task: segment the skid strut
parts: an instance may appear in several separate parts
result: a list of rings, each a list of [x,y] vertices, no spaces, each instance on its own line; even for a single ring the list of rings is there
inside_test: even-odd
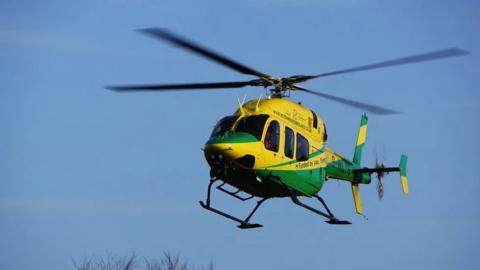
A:
[[[241,224],[236,227],[243,229],[263,227],[261,226],[263,225],[254,223],[249,223],[250,219],[262,203],[268,199],[268,197],[263,198],[259,200],[254,208],[246,218],[242,220],[242,219],[236,217],[219,210],[210,206],[210,202],[211,190],[212,186],[215,182],[220,180],[215,178],[210,180],[208,187],[207,196],[206,202],[200,201],[200,205],[205,209],[220,215],[224,217],[237,222]],[[244,201],[245,199],[236,195],[237,192],[233,193],[223,189],[222,187],[224,183],[219,186],[218,189],[240,200]],[[247,198],[250,199],[254,196]]]
[[[237,194],[242,190],[238,189],[237,191],[233,192],[230,191],[222,187],[226,184],[225,182],[216,187],[219,190],[240,200],[242,201],[246,201],[253,198],[255,196],[251,195],[247,197],[242,197]]]
[[[312,196],[319,200],[327,212],[327,213],[312,207],[303,203],[290,191],[290,195],[292,202],[306,209],[324,217],[328,219],[326,222],[330,224],[342,225],[347,224],[352,224],[348,221],[344,220],[340,220],[333,215],[333,214],[328,207],[325,202],[320,196],[316,195]]]

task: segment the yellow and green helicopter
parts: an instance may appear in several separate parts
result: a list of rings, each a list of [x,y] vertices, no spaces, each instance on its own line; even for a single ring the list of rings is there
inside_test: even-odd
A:
[[[307,89],[298,84],[308,80],[346,73],[389,67],[464,55],[469,52],[456,48],[452,48],[341,70],[314,75],[299,75],[278,78],[253,69],[164,29],[150,28],[138,31],[183,48],[241,73],[257,77],[257,79],[246,81],[180,84],[109,86],[108,89],[121,92],[134,91],[179,91],[197,89],[211,89],[238,88],[248,86],[261,86],[268,90],[267,98],[261,98],[242,103],[238,100],[238,108],[234,114],[224,117],[216,124],[204,148],[204,155],[211,169],[206,201],[200,201],[201,207],[239,223],[238,227],[243,229],[263,226],[249,221],[262,203],[271,198],[284,197],[290,198],[293,203],[326,218],[326,222],[332,224],[350,224],[350,222],[338,219],[330,210],[323,199],[318,195],[325,181],[331,179],[343,180],[350,183],[356,212],[361,215],[363,211],[359,188],[359,184],[370,184],[372,174],[377,174],[379,197],[383,196],[383,175],[392,172],[399,172],[403,192],[408,195],[408,187],[406,170],[407,156],[402,154],[398,167],[387,167],[378,163],[372,168],[363,167],[361,163],[362,149],[366,141],[368,119],[366,114],[362,115],[354,153],[352,160],[347,159],[327,146],[327,131],[324,121],[312,110],[287,98],[292,91],[301,91],[375,114],[394,114],[399,112],[385,108]],[[216,189],[243,201],[258,197],[257,205],[244,220],[219,210],[211,206],[211,191],[214,183],[218,183]],[[318,199],[325,210],[318,209],[299,201],[300,197],[312,197]],[[225,188],[225,184],[235,187],[236,191]],[[240,192],[249,194],[241,197]]]

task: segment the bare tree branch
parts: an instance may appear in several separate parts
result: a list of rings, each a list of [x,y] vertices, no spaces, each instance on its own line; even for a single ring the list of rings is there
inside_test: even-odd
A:
[[[137,258],[135,253],[128,257],[123,257],[113,256],[110,252],[106,252],[106,256],[101,256],[96,258],[92,257],[83,257],[78,262],[73,259],[71,259],[75,269],[78,270],[131,270],[138,269],[136,263]],[[198,269],[203,270],[208,269],[213,270],[213,264],[211,261],[208,268],[199,268],[188,265],[188,261],[182,260],[180,254],[173,254],[165,251],[159,261],[153,261],[143,257],[143,269],[148,270],[194,270]]]

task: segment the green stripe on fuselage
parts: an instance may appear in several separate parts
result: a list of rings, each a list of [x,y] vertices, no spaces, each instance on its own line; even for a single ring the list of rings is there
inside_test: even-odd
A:
[[[248,133],[242,132],[226,132],[225,134],[212,137],[208,140],[206,144],[213,144],[232,143],[245,143],[256,142],[258,141],[256,137]]]
[[[280,185],[285,185],[289,188],[293,189],[298,192],[305,196],[312,196],[318,192],[319,192],[323,185],[325,178],[325,167],[321,168],[306,170],[275,170],[263,169],[255,170],[256,174],[264,179],[274,181],[278,181]]]
[[[273,165],[265,167],[266,168],[273,168],[288,165],[294,164],[299,162],[303,162],[304,161],[292,160],[290,161],[289,161]],[[309,154],[309,159],[310,159],[319,155],[323,153],[324,152],[324,148],[322,146],[322,148]]]
[[[320,191],[323,185],[325,179],[326,169],[325,167],[308,169],[288,169],[284,170],[272,169],[287,165],[295,164],[303,161],[293,160],[254,170],[256,174],[266,179],[270,179],[272,178],[280,182],[279,184],[284,185],[295,190],[305,196],[312,196]],[[316,157],[324,152],[323,146],[322,148],[309,154],[309,159]]]

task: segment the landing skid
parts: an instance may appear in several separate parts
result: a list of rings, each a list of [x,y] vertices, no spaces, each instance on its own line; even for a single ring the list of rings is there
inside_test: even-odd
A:
[[[352,224],[348,221],[344,220],[340,220],[334,216],[324,201],[320,196],[316,195],[312,196],[319,200],[327,212],[327,213],[300,202],[296,196],[289,190],[290,192],[290,197],[293,203],[302,207],[310,211],[315,213],[328,219],[326,223],[337,225],[343,225]]]
[[[211,179],[208,187],[206,203],[200,200],[200,205],[205,209],[212,212],[234,221],[240,223],[237,227],[241,229],[246,229],[263,227],[261,224],[251,223],[249,221],[250,219],[262,203],[268,199],[268,196],[258,201],[255,207],[245,219],[241,219],[219,210],[210,206],[210,201],[211,189],[213,184],[220,179],[213,178],[215,179]],[[216,188],[223,192],[224,192],[240,200],[244,201],[253,198],[253,196],[246,198],[241,197],[236,194],[240,191],[235,192],[231,192],[224,189],[221,187],[226,183],[223,183]]]
[[[331,220],[324,221],[327,223],[334,225],[351,225],[351,222],[344,220],[333,219]]]

